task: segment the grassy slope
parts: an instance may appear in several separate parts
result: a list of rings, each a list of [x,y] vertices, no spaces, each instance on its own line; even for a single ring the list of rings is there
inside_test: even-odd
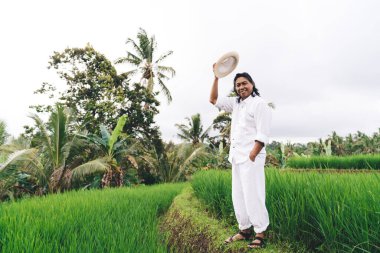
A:
[[[210,253],[233,252],[253,252],[247,248],[248,241],[241,241],[228,245],[224,245],[223,241],[230,236],[236,233],[236,230],[221,220],[215,219],[210,214],[194,195],[191,187],[186,187],[182,193],[175,198],[171,207],[160,225],[161,229],[167,235],[169,244],[175,252],[206,252]],[[287,244],[279,245],[274,245],[269,243],[265,249],[259,252],[293,252]]]

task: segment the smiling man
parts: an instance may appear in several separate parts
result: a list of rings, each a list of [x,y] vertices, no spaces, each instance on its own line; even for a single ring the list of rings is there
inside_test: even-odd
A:
[[[210,96],[210,102],[215,105],[218,109],[232,113],[229,161],[232,165],[232,197],[234,209],[237,221],[239,225],[239,232],[224,241],[230,243],[238,240],[251,239],[255,231],[255,237],[248,247],[253,248],[261,248],[265,246],[264,242],[265,232],[269,224],[269,218],[265,203],[265,177],[264,168],[266,153],[264,146],[268,143],[271,121],[271,110],[266,102],[261,98],[253,80],[248,73],[237,73],[234,79],[234,90],[238,97],[227,97],[218,99],[218,85],[219,79],[215,76]]]

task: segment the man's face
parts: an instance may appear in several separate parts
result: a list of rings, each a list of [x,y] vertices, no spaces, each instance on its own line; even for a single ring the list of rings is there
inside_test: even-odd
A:
[[[235,85],[235,87],[238,94],[243,100],[249,96],[250,96],[253,90],[253,84],[252,84],[244,77],[240,77],[236,80]]]

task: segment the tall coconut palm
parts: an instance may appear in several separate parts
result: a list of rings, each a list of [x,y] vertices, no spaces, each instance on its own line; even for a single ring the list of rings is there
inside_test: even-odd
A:
[[[166,97],[169,104],[172,100],[172,98],[169,90],[164,82],[175,76],[175,71],[172,67],[161,65],[163,60],[169,56],[173,53],[173,51],[169,51],[156,58],[155,57],[157,46],[156,40],[154,36],[149,37],[144,29],[140,28],[140,29],[137,35],[137,42],[129,37],[126,43],[127,45],[131,44],[134,51],[127,51],[127,56],[119,58],[115,62],[116,64],[127,63],[135,67],[135,69],[129,71],[123,74],[129,76],[133,76],[140,72],[141,76],[140,82],[146,85],[147,90],[151,93],[153,93],[154,85],[159,85],[159,86]]]
[[[123,128],[127,120],[127,116],[125,115],[120,117],[115,128],[111,134],[102,124],[100,127],[101,136],[91,135],[93,134],[85,135],[78,135],[96,146],[100,152],[101,157],[81,165],[73,169],[72,180],[79,180],[84,178],[89,175],[102,174],[103,176],[101,183],[102,187],[114,186],[123,186],[123,172],[121,168],[120,163],[123,157],[127,157],[132,164],[136,167],[138,167],[133,157],[129,153],[133,147],[126,148],[124,146],[126,139],[119,139],[121,136]]]
[[[176,124],[175,126],[179,129],[180,133],[177,134],[179,138],[183,139],[183,140],[191,142],[193,145],[197,145],[199,143],[203,143],[206,138],[208,138],[208,131],[209,133],[211,127],[208,127],[204,132],[203,130],[203,126],[202,126],[200,114],[199,113],[194,115],[189,118],[185,118],[188,122],[187,121],[187,125],[183,124]]]

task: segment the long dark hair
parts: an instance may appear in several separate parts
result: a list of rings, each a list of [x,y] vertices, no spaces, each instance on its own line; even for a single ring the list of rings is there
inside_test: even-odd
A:
[[[247,79],[253,86],[253,90],[251,94],[251,96],[253,96],[254,98],[255,95],[260,96],[260,94],[257,88],[256,87],[255,83],[252,78],[248,73],[244,72],[242,73],[237,73],[235,77],[234,78],[234,84],[233,89],[235,93],[239,98],[238,97],[238,102],[240,102],[241,98],[238,93],[236,89],[236,80],[241,77],[243,77]]]

